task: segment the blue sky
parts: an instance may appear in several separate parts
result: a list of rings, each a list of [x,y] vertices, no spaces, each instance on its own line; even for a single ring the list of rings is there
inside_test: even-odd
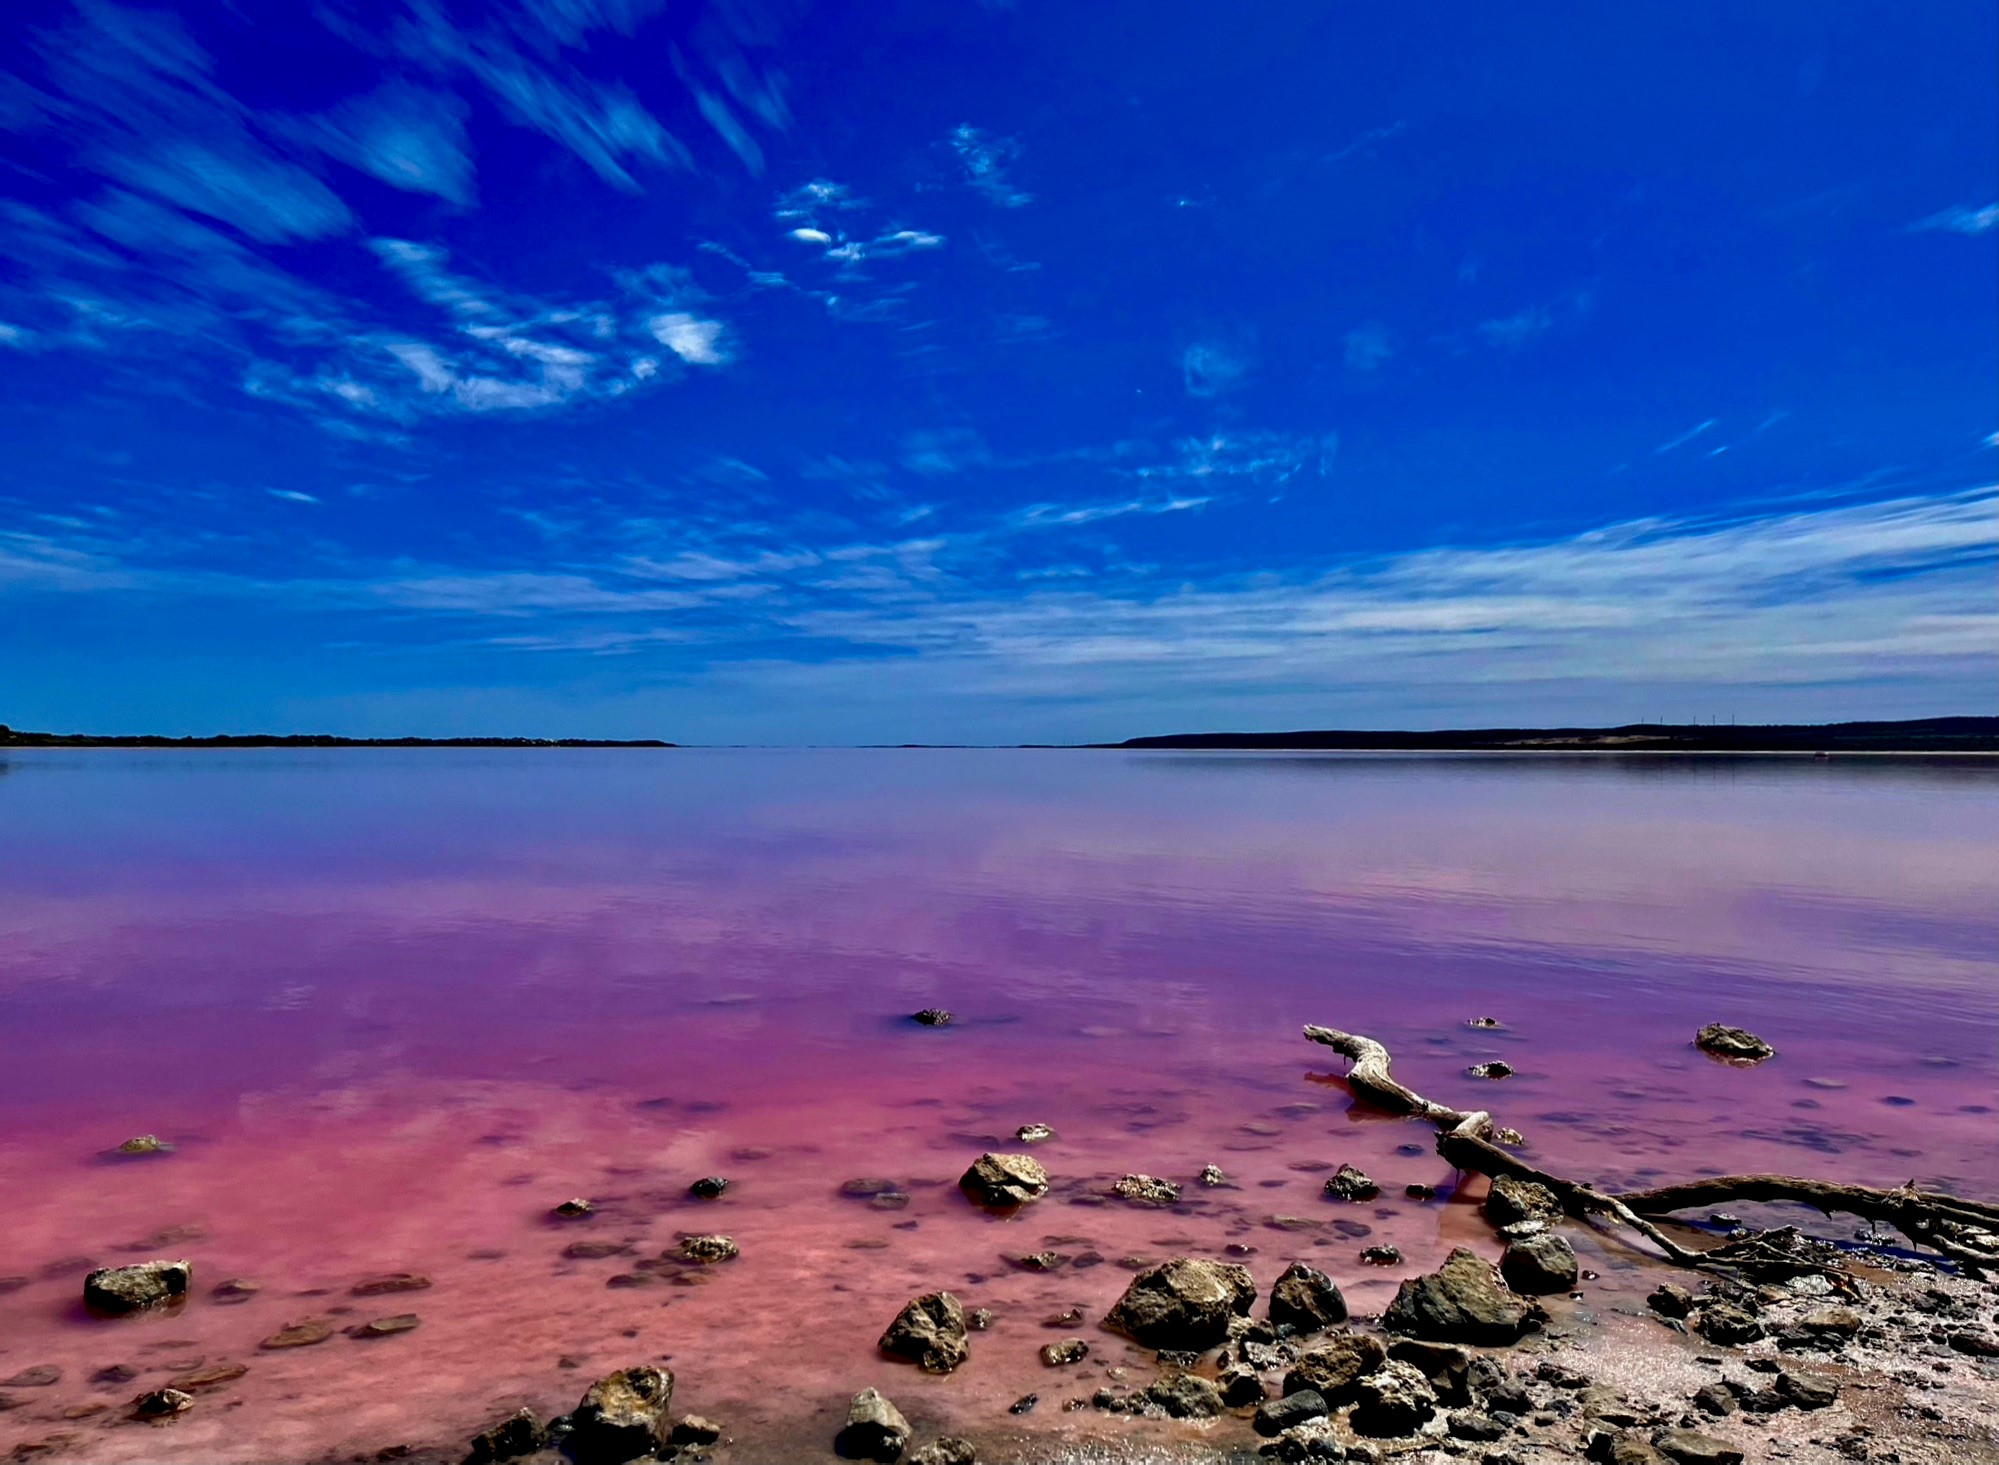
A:
[[[1008,3],[334,0],[294,7],[14,0],[0,27],[0,556],[0,722],[66,729],[598,734],[777,742],[1103,738],[1192,728],[1905,715],[1994,710],[1999,137],[1990,3],[1364,7],[1327,4]]]

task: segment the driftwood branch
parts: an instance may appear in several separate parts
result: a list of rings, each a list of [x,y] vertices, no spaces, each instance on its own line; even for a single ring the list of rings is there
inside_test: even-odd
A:
[[[1606,1216],[1643,1236],[1679,1266],[1704,1268],[1732,1266],[1732,1257],[1683,1247],[1645,1218],[1723,1202],[1769,1201],[1802,1203],[1829,1214],[1838,1211],[1893,1225],[1911,1240],[1972,1268],[1999,1266],[1999,1207],[1908,1186],[1886,1190],[1778,1175],[1725,1176],[1639,1191],[1614,1193],[1544,1171],[1499,1147],[1491,1114],[1484,1111],[1460,1111],[1427,1099],[1393,1078],[1388,1048],[1372,1038],[1307,1024],[1305,1038],[1332,1048],[1352,1062],[1346,1081],[1356,1095],[1386,1111],[1423,1119],[1438,1128],[1437,1152],[1457,1170],[1534,1182],[1550,1191],[1567,1214],[1583,1220]]]

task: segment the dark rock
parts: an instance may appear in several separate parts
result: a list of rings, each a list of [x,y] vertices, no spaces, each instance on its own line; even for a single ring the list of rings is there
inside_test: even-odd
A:
[[[1954,1351],[1967,1356],[1988,1358],[1999,1357],[1999,1339],[1991,1335],[1960,1329],[1947,1335],[1947,1345]]]
[[[1466,1349],[1453,1344],[1403,1338],[1389,1344],[1388,1357],[1415,1367],[1429,1382],[1441,1402],[1452,1406],[1471,1402],[1470,1371],[1472,1357]]]
[[[1045,1366],[1058,1367],[1076,1363],[1087,1357],[1090,1350],[1087,1341],[1080,1339],[1069,1339],[1043,1345],[1039,1351],[1040,1360]]]
[[[922,1295],[905,1304],[877,1343],[883,1352],[915,1362],[926,1372],[946,1375],[965,1362],[969,1354],[965,1313],[958,1299],[947,1290]]]
[[[1258,1371],[1250,1366],[1224,1367],[1217,1380],[1224,1404],[1232,1409],[1260,1403],[1266,1399],[1268,1391]]]
[[[867,1388],[853,1396],[845,1425],[836,1439],[836,1450],[844,1457],[890,1462],[897,1460],[907,1446],[911,1431],[906,1419],[895,1405],[873,1388]]]
[[[1762,1039],[1742,1029],[1718,1023],[1712,1023],[1701,1028],[1695,1038],[1695,1045],[1709,1055],[1737,1062],[1755,1064],[1774,1056],[1775,1049]]]
[[[1112,1195],[1134,1204],[1153,1207],[1163,1207],[1178,1203],[1181,1194],[1179,1186],[1167,1180],[1140,1174],[1127,1174],[1112,1186]]]
[[[1351,1202],[1360,1202],[1377,1198],[1381,1192],[1378,1184],[1352,1164],[1342,1164],[1331,1178],[1325,1183],[1324,1192],[1329,1197]]]
[[[1422,1374],[1410,1364],[1391,1359],[1379,1370],[1362,1378],[1354,1387],[1354,1404],[1350,1417],[1351,1427],[1359,1434],[1377,1438],[1397,1437],[1413,1433],[1431,1418],[1436,1408],[1435,1394]]]
[[[1407,1198],[1419,1201],[1429,1201],[1435,1199],[1437,1194],[1436,1187],[1425,1183],[1413,1182],[1405,1186],[1404,1193]]]
[[[969,1310],[966,1318],[968,1330],[984,1331],[990,1327],[995,1317],[994,1312],[986,1307]],[[1077,1318],[1080,1322],[1080,1311]]]
[[[1369,1265],[1386,1266],[1400,1265],[1404,1259],[1398,1247],[1392,1244],[1377,1244],[1364,1248],[1359,1254],[1360,1261]]]
[[[1588,1438],[1585,1452],[1588,1459],[1600,1465],[1664,1465],[1665,1459],[1654,1447],[1638,1435],[1624,1431],[1598,1430]]]
[[[189,1261],[154,1261],[128,1266],[93,1270],[84,1279],[83,1292],[86,1305],[96,1312],[115,1315],[128,1314],[186,1295],[191,1282],[192,1270]]]
[[[1467,1071],[1469,1076],[1493,1080],[1503,1079],[1512,1075],[1515,1071],[1511,1065],[1502,1060],[1492,1060],[1471,1066]]]
[[[1391,1331],[1433,1340],[1488,1345],[1509,1345],[1540,1324],[1542,1316],[1538,1308],[1520,1299],[1505,1287],[1495,1269],[1467,1249],[1454,1249],[1437,1272],[1403,1281],[1382,1322]]]
[[[917,1024],[929,1027],[940,1027],[950,1025],[953,1020],[952,1014],[944,1009],[936,1008],[926,1008],[911,1015],[911,1020]]]
[[[1264,1403],[1257,1408],[1253,1421],[1253,1427],[1258,1435],[1276,1436],[1298,1425],[1327,1415],[1331,1411],[1327,1400],[1315,1390],[1303,1389]]]
[[[720,1425],[701,1416],[689,1414],[674,1423],[670,1432],[669,1443],[675,1447],[705,1447],[717,1443],[724,1433]]]
[[[1020,1126],[1015,1133],[1015,1141],[1025,1144],[1036,1144],[1048,1142],[1056,1137],[1055,1131],[1048,1125],[1043,1123],[1031,1123]]]
[[[1144,1390],[1146,1400],[1172,1418],[1211,1418],[1219,1415],[1224,1407],[1220,1392],[1214,1383],[1196,1374],[1180,1372],[1155,1381]]]
[[[1500,1269],[1503,1279],[1516,1292],[1527,1295],[1538,1295],[1567,1292],[1577,1284],[1578,1264],[1572,1247],[1566,1239],[1552,1232],[1510,1242],[1503,1254]]]
[[[1711,1301],[1702,1306],[1694,1325],[1702,1336],[1717,1344],[1733,1346],[1755,1341],[1763,1336],[1763,1326],[1752,1313],[1735,1304],[1721,1301]]]
[[[1723,1417],[1736,1412],[1739,1406],[1734,1392],[1719,1381],[1701,1386],[1692,1396],[1692,1404],[1703,1413],[1716,1417]]]
[[[732,1238],[717,1234],[698,1234],[683,1237],[672,1254],[681,1260],[699,1265],[714,1265],[734,1259],[739,1255],[739,1248]]]
[[[1300,1334],[1313,1334],[1346,1320],[1349,1311],[1341,1291],[1327,1274],[1298,1261],[1289,1266],[1272,1287],[1268,1310],[1269,1320],[1275,1326],[1288,1327]]]
[[[1015,1400],[1009,1407],[1009,1413],[1016,1415],[1024,1415],[1032,1411],[1039,1403],[1039,1394],[1031,1392]]]
[[[705,1199],[717,1199],[728,1189],[730,1182],[727,1178],[719,1176],[700,1177],[689,1185],[689,1193],[696,1198]]]
[[[121,1156],[138,1158],[143,1157],[171,1155],[175,1149],[174,1145],[151,1134],[143,1134],[126,1139],[116,1147],[115,1153]]]
[[[1386,1350],[1380,1341],[1367,1334],[1344,1332],[1326,1337],[1298,1357],[1286,1375],[1283,1388],[1286,1395],[1307,1390],[1317,1392],[1331,1405],[1336,1407],[1351,1401],[1354,1389],[1360,1379],[1381,1369],[1387,1361]]]
[[[1226,1340],[1230,1316],[1247,1314],[1257,1291],[1248,1270],[1238,1265],[1181,1257],[1153,1267],[1135,1276],[1105,1321],[1143,1344],[1157,1348],[1209,1349]]]
[[[315,1317],[288,1324],[259,1343],[260,1348],[271,1351],[319,1345],[332,1337],[334,1329],[331,1319]]]
[[[1652,1444],[1662,1454],[1681,1465],[1741,1465],[1743,1454],[1741,1450],[1725,1442],[1689,1429],[1669,1429],[1653,1436]]]
[[[976,1465],[977,1455],[975,1447],[963,1438],[945,1436],[927,1443],[908,1456],[907,1465]]]
[[[91,1383],[102,1386],[122,1385],[140,1376],[137,1369],[125,1364],[111,1364],[97,1370],[91,1375]]]
[[[1684,1319],[1691,1313],[1694,1303],[1693,1297],[1685,1288],[1673,1283],[1668,1282],[1661,1284],[1648,1295],[1647,1303],[1653,1311],[1667,1318]]]
[[[1481,1016],[1466,1021],[1466,1026],[1481,1029],[1497,1029],[1502,1025],[1498,1019],[1490,1016]]]
[[[1047,1174],[1041,1165],[1029,1156],[989,1153],[976,1160],[961,1177],[960,1187],[975,1203],[995,1208],[1011,1208],[1036,1200],[1047,1192],[1049,1182]]]
[[[1021,1270],[1033,1272],[1048,1272],[1058,1269],[1067,1262],[1068,1258],[1062,1254],[1051,1251],[1043,1251],[1034,1253],[1007,1256],[1003,1258],[1011,1265]]]
[[[1476,1442],[1491,1442],[1503,1438],[1507,1431],[1507,1426],[1489,1414],[1472,1409],[1460,1409],[1452,1412],[1447,1419],[1448,1433],[1454,1438]]]
[[[1538,1182],[1523,1180],[1510,1176],[1501,1176],[1494,1180],[1482,1206],[1483,1215],[1494,1225],[1501,1227],[1529,1220],[1547,1218],[1560,1214],[1560,1205],[1553,1192]]]
[[[472,1438],[465,1465],[489,1465],[531,1454],[545,1447],[549,1439],[547,1428],[533,1411],[523,1408]]]
[[[593,1384],[569,1418],[570,1428],[564,1447],[579,1465],[619,1465],[655,1452],[669,1440],[668,1416],[674,1384],[672,1372],[655,1366],[638,1366],[611,1373]]]
[[[588,1199],[578,1197],[566,1200],[551,1208],[550,1215],[557,1219],[578,1219],[590,1216],[595,1210],[594,1204]]]
[[[183,1413],[192,1408],[195,1401],[190,1394],[170,1388],[165,1388],[141,1394],[133,1401],[132,1408],[134,1414],[141,1418],[156,1419],[167,1418]]]
[[[378,1275],[360,1280],[349,1289],[350,1295],[358,1297],[368,1297],[429,1289],[433,1284],[427,1275],[405,1272],[396,1272]]]
[[[1553,1358],[1545,1358],[1536,1365],[1535,1378],[1554,1387],[1569,1391],[1577,1391],[1587,1388],[1591,1382],[1590,1376]]]
[[[1811,1375],[1785,1370],[1778,1374],[1775,1384],[1775,1391],[1790,1404],[1805,1410],[1815,1410],[1830,1407],[1838,1397],[1839,1387],[1836,1382]]]
[[[1647,1415],[1615,1389],[1604,1385],[1591,1385],[1580,1391],[1577,1401],[1586,1418],[1614,1426],[1629,1427],[1645,1422]]]
[[[1217,1166],[1208,1163],[1199,1173],[1198,1180],[1202,1186],[1212,1188],[1225,1187],[1231,1183],[1225,1173]]]

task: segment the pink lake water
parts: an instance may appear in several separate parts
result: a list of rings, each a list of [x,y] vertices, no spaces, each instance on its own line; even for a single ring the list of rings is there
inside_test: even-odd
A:
[[[1237,1250],[1264,1286],[1297,1257],[1330,1271],[1363,1313],[1454,1244],[1497,1248],[1421,1129],[1350,1109],[1337,1058],[1298,1036],[1313,1021],[1380,1037],[1413,1087],[1521,1128],[1539,1164],[1617,1184],[1759,1169],[1999,1196],[1999,768],[1942,762],[970,752],[28,751],[0,757],[0,1355],[0,1447],[83,1461],[275,1462],[362,1459],[400,1444],[445,1455],[510,1408],[567,1409],[599,1372],[664,1358],[678,1375],[677,1405],[727,1424],[736,1460],[822,1458],[856,1388],[883,1387],[919,1427],[968,1433],[998,1458],[1056,1459],[1096,1441],[1115,1458],[1165,1458],[1247,1434],[1239,1424],[1149,1424],[1061,1410],[1108,1380],[1143,1384],[1151,1357],[1097,1327],[1138,1258]],[[873,1343],[905,1299],[944,1286],[996,1318],[958,1374],[934,1380],[879,1356]],[[979,1213],[954,1188],[965,1165],[1030,1121],[1050,1124],[1051,1195],[1007,1219]],[[89,1266],[185,1256],[196,1280],[185,1306],[124,1320],[89,1318],[78,1301]],[[128,1400],[193,1369],[247,1365],[166,1427],[129,1421]],[[1650,1284],[1648,1265],[1613,1242],[1584,1242],[1606,1317]],[[1755,1070],[1712,1064],[1689,1041],[1713,1019],[1758,1031],[1780,1054]],[[639,1268],[693,1230],[732,1235],[741,1257],[697,1274]],[[1126,1171],[1182,1181],[1184,1204],[1157,1211],[1103,1201]],[[1377,1205],[1322,1198],[1325,1172],[1346,1161],[1384,1184]],[[897,1180],[909,1205],[881,1211],[837,1193],[854,1176]],[[270,1351],[260,1341],[309,1317],[336,1325],[321,1345]],[[109,1164],[102,1152],[138,1132],[171,1140],[172,1156]],[[391,1270],[427,1274],[427,1290],[357,1298],[356,1281]],[[1003,1258],[1048,1247],[1103,1263],[1030,1274]],[[1084,1365],[1044,1370],[1037,1346],[1074,1335],[1093,1344]],[[416,1330],[365,1341],[340,1328],[409,1311]],[[1365,1267],[1357,1252],[1374,1240],[1401,1246],[1404,1268]],[[589,1220],[556,1225],[547,1210],[572,1195],[597,1202]],[[251,1301],[224,1306],[209,1290],[227,1277],[261,1284]],[[1494,1056],[1519,1070],[1497,1084],[1464,1073]],[[685,1195],[706,1174],[734,1182],[719,1202]],[[629,1249],[597,1259],[564,1256],[579,1239]],[[929,1005],[958,1015],[937,1031],[905,1020]],[[1208,1191],[1191,1183],[1212,1162],[1234,1183]]]

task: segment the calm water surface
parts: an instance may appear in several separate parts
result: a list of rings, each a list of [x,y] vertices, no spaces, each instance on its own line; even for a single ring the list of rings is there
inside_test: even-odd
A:
[[[1401,1274],[1359,1264],[1367,1240],[1394,1240],[1421,1267],[1458,1242],[1492,1250],[1473,1203],[1410,1125],[1358,1114],[1299,1025],[1327,1022],[1388,1041],[1406,1081],[1446,1102],[1492,1107],[1549,1167],[1620,1183],[1756,1168],[1999,1194],[1999,769],[1869,761],[1516,759],[995,752],[22,752],[0,760],[0,1379],[52,1364],[55,1385],[0,1385],[0,1450],[55,1437],[54,1459],[216,1461],[331,1460],[462,1439],[518,1403],[566,1409],[599,1371],[667,1357],[683,1407],[723,1419],[746,1457],[823,1451],[853,1390],[877,1383],[926,1431],[945,1425],[1030,1457],[1091,1433],[1171,1454],[1205,1427],[1111,1421],[1059,1407],[1146,1358],[1095,1327],[1138,1257],[1242,1248],[1263,1286],[1297,1256],[1331,1270],[1360,1312],[1381,1307]],[[959,1374],[937,1381],[879,1358],[872,1343],[904,1299],[940,1286],[998,1315]],[[952,1186],[967,1162],[1029,1120],[1053,1124],[1051,1197],[1006,1221],[976,1213]],[[157,1254],[195,1261],[196,1295],[178,1311],[107,1323],[79,1310],[83,1270]],[[249,1365],[165,1429],[124,1422],[125,1401],[192,1368]],[[1163,1212],[1102,1203],[1109,1181],[1134,1170],[1186,1181],[1212,1161],[1236,1182]],[[275,1352],[259,1341],[311,1316],[346,1325],[408,1310],[415,1332]],[[1714,1019],[1752,1027],[1780,1050],[1754,1071],[1706,1062],[1688,1040]],[[641,1268],[687,1230],[735,1236],[741,1259],[693,1277]],[[1590,1305],[1610,1317],[1649,1282],[1646,1266],[1611,1244],[1585,1259],[1606,1274]],[[1321,1199],[1324,1171],[1345,1161],[1370,1171],[1388,1198],[1359,1208]],[[836,1193],[857,1175],[896,1179],[909,1205],[880,1211]],[[113,1165],[101,1152],[140,1131],[173,1140],[172,1157]],[[1096,1350],[1079,1370],[1044,1371],[1033,1350],[1074,1333]],[[1048,1245],[1104,1264],[1027,1274],[1003,1259]],[[386,1298],[349,1295],[357,1279],[421,1271],[434,1286]],[[597,1200],[594,1219],[557,1227],[545,1212],[572,1194]],[[262,1284],[251,1302],[219,1306],[207,1290],[232,1276]],[[714,1173],[736,1182],[719,1203],[686,1198],[687,1182]],[[1463,1072],[1492,1056],[1519,1070],[1499,1084]],[[942,1031],[904,1020],[927,1005],[959,1015]],[[630,1249],[602,1258],[564,1255],[579,1238]],[[1403,1200],[1409,1181],[1440,1185],[1437,1203]],[[1016,1418],[1004,1406],[1033,1389],[1041,1408]],[[139,1380],[92,1384],[113,1363]],[[1082,1326],[1042,1326],[1077,1305]]]

